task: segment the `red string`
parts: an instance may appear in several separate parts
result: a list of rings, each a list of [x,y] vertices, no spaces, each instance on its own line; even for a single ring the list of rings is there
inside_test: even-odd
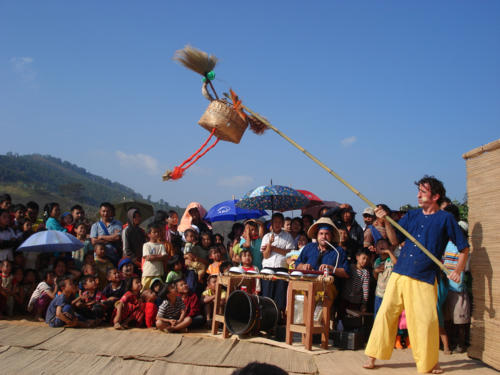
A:
[[[192,155],[187,159],[179,166],[174,167],[173,171],[170,173],[169,178],[175,180],[181,178],[186,170],[199,160],[203,156],[218,143],[219,139],[218,137],[215,142],[204,151],[200,154],[199,154],[202,150],[208,143],[214,134],[215,132],[215,127],[209,136],[202,146]],[[185,163],[189,163],[188,165],[184,167]],[[191,160],[194,158],[193,162]]]

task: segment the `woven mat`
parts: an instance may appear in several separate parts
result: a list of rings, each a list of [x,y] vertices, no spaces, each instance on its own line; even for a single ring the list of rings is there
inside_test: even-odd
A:
[[[182,335],[171,335],[149,330],[139,331],[117,331],[110,329],[67,329],[59,335],[46,342],[36,346],[36,349],[87,354],[115,356],[127,358],[139,357],[152,358],[164,357],[172,353],[180,344],[182,339]]]
[[[0,345],[5,346],[15,346],[27,348],[33,347],[42,343],[51,338],[56,336],[64,331],[64,328],[55,328],[49,329],[45,326],[25,326],[15,325],[7,323],[0,324]]]
[[[180,346],[170,355],[164,359],[165,361],[186,364],[191,364],[211,366],[218,366],[222,364],[229,353],[238,342],[234,340],[225,340],[206,338],[201,338],[183,337]]]
[[[66,374],[70,375],[79,374],[93,374],[97,375],[108,374],[146,374],[149,369],[152,365],[152,362],[130,360],[130,361],[115,357],[106,357],[75,353],[66,353],[27,349],[17,347],[13,347],[8,350],[0,354],[1,372],[3,375],[14,374],[32,375],[47,374]]]

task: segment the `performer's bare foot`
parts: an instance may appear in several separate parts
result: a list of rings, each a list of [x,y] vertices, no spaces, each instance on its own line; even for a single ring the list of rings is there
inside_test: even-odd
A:
[[[366,361],[364,365],[363,363],[363,368],[368,369],[374,369],[375,367],[375,362],[376,358],[372,357],[368,357],[367,363]]]
[[[436,364],[433,368],[429,373],[434,374],[440,374],[444,373],[444,370],[440,368],[439,364]]]

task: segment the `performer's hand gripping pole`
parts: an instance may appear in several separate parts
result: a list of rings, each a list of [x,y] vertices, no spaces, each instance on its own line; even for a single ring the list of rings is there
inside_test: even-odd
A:
[[[375,209],[376,205],[369,200],[349,183],[302,147],[270,123],[262,116],[243,105],[241,106],[251,114],[294,146],[301,151],[308,157],[334,177],[370,206]],[[432,260],[437,265],[441,268],[446,275],[450,275],[450,271],[443,265],[443,263],[439,260],[416,239],[388,215],[384,218],[387,220],[410,240]]]

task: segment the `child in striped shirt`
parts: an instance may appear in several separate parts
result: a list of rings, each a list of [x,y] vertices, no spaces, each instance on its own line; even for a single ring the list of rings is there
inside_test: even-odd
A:
[[[342,304],[341,313],[344,313],[346,308],[349,308],[355,310],[360,310],[365,313],[368,300],[370,275],[366,267],[367,266],[369,257],[366,251],[363,249],[357,252],[356,257],[356,264],[351,264],[351,277],[346,280],[342,294]]]
[[[156,319],[156,327],[160,330],[171,332],[187,331],[187,327],[191,324],[192,320],[190,316],[186,316],[186,308],[181,298],[177,294],[175,284],[171,283],[166,286],[167,290],[166,299],[160,305]]]

